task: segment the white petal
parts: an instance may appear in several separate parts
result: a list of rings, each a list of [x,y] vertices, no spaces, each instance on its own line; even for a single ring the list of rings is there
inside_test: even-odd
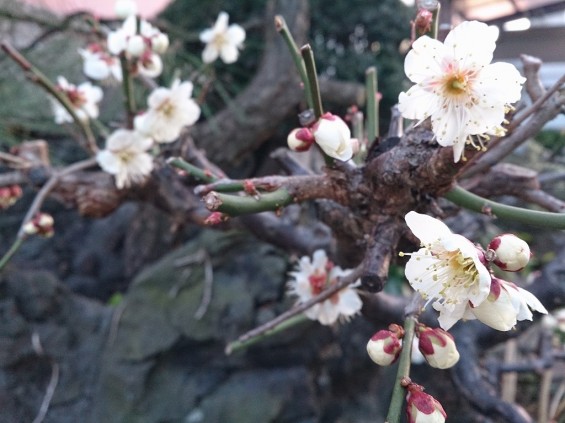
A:
[[[229,64],[236,62],[237,58],[238,58],[239,52],[235,44],[224,44],[221,49],[220,54],[221,58],[224,63]]]
[[[440,42],[427,36],[422,36],[413,43],[412,48],[408,53],[405,59],[404,69],[407,76],[413,83],[418,83],[431,78],[442,75],[441,63],[445,55],[445,46]]]
[[[117,174],[120,168],[120,162],[115,155],[111,152],[107,150],[101,150],[96,154],[96,159],[100,167],[106,172],[112,174]]]
[[[445,40],[444,44],[447,52],[458,62],[460,69],[477,69],[489,64],[492,60],[493,53],[496,46],[496,33],[485,24],[477,21],[467,21],[460,24],[451,31],[450,31]]]
[[[401,92],[399,96],[399,110],[404,118],[423,120],[437,112],[441,107],[441,98],[431,91],[419,85],[414,85],[406,92]]]
[[[432,116],[432,127],[438,143],[443,146],[452,146],[456,144],[460,144],[464,145],[468,136],[470,133],[466,123],[469,121],[468,108],[458,102],[451,101],[446,104],[447,107]]]
[[[338,306],[340,314],[347,316],[355,315],[362,307],[362,302],[358,294],[354,289],[349,288],[339,292],[339,301]]]
[[[204,43],[209,43],[213,38],[215,34],[213,30],[211,29],[207,29],[203,31],[202,31],[199,36],[200,40]]]
[[[404,217],[409,228],[420,241],[425,244],[432,243],[443,237],[452,233],[450,229],[441,221],[430,216],[411,211]]]
[[[504,331],[510,330],[516,325],[517,321],[516,317],[517,312],[511,301],[510,295],[503,289],[501,289],[501,293],[496,301],[487,300],[471,310],[480,321],[497,330]]]
[[[236,24],[231,24],[233,25],[230,25],[226,33],[226,35],[231,44],[233,44],[237,46],[240,46],[244,41],[246,37],[246,35],[245,31],[240,25]]]
[[[215,61],[218,57],[219,56],[219,52],[217,48],[212,44],[207,44],[202,53],[202,61],[205,63],[211,63]]]

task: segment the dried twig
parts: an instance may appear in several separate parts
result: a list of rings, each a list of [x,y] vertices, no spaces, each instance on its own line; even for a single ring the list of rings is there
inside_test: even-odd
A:
[[[54,360],[50,359],[51,365],[51,375],[50,380],[47,386],[45,394],[38,413],[32,423],[41,423],[45,418],[47,413],[58,383],[60,370],[58,364]],[[32,345],[34,350],[38,356],[44,356],[45,353],[41,344],[39,336],[35,331],[32,335]]]

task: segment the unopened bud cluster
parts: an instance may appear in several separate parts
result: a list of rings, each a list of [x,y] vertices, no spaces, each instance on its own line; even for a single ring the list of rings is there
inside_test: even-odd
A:
[[[46,213],[37,213],[30,221],[25,224],[23,228],[23,232],[27,235],[39,235],[45,237],[51,237],[54,233],[54,220],[52,216]]]
[[[450,368],[457,363],[460,357],[453,338],[448,332],[440,328],[431,328],[418,323],[415,334],[418,339],[418,348],[429,365],[435,368],[444,369]],[[404,332],[403,328],[395,324],[391,324],[388,330],[380,330],[371,337],[367,344],[367,351],[371,359],[377,364],[383,366],[387,366],[394,363],[398,358],[402,349],[403,343]]]

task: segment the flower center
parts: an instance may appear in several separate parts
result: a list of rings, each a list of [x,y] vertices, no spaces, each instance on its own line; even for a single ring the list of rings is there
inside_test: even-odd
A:
[[[465,75],[459,74],[449,75],[446,79],[444,83],[444,89],[447,94],[456,96],[468,93],[468,81]]]
[[[173,114],[174,110],[174,106],[171,102],[171,101],[167,99],[167,100],[163,101],[157,108],[157,111],[166,117],[171,117]]]
[[[66,91],[67,96],[70,101],[75,107],[79,108],[84,105],[87,101],[86,96],[82,92],[77,89],[74,89]]]
[[[320,294],[323,290],[326,284],[327,280],[327,275],[325,271],[318,269],[317,268],[316,272],[309,276],[308,279],[311,287],[312,295],[316,295]]]
[[[228,42],[227,38],[224,33],[219,33],[214,36],[214,37],[212,41],[213,44],[217,50],[221,50],[223,46],[227,44]]]
[[[136,155],[134,152],[128,149],[125,149],[120,151],[116,152],[116,154],[120,160],[122,162],[127,165],[129,163],[133,160]]]

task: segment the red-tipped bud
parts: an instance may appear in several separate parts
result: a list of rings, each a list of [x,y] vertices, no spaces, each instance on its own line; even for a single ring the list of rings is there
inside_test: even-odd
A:
[[[212,212],[204,221],[205,226],[206,225],[216,225],[228,220],[228,216],[220,212]]]
[[[447,415],[442,406],[434,397],[423,392],[423,387],[413,383],[411,383],[405,388],[409,391],[406,398],[407,402],[407,410],[406,408],[409,423],[444,423],[446,419]]]
[[[430,366],[441,369],[446,369],[451,367],[457,363],[460,357],[453,338],[448,332],[440,328],[431,328],[421,325],[416,333],[419,339],[418,348]]]
[[[493,261],[497,266],[506,271],[514,272],[522,270],[529,262],[531,255],[530,249],[527,243],[513,234],[502,234],[492,239],[488,246],[487,252],[492,251],[494,252],[494,257]]]
[[[414,25],[418,35],[423,35],[427,33],[431,30],[431,26],[433,19],[433,14],[428,9],[420,8],[417,13],[416,17],[414,21]]]
[[[312,127],[312,132],[319,147],[330,157],[343,161],[347,161],[353,157],[353,148],[350,129],[344,121],[339,117],[330,113],[325,113]]]
[[[380,330],[371,337],[367,344],[367,351],[371,359],[377,364],[383,366],[387,366],[393,363],[397,360],[402,348],[402,340],[398,333],[390,330]]]
[[[294,151],[303,152],[309,150],[311,146],[315,141],[314,137],[311,132],[308,128],[294,128],[290,133],[287,138],[287,143],[290,149]]]
[[[0,208],[3,209],[7,208],[13,205],[22,195],[22,191],[20,185],[13,185],[11,186],[0,187]]]
[[[32,219],[24,225],[23,230],[26,235],[39,235],[45,237],[51,237],[54,233],[54,221],[52,216],[48,214],[44,213],[37,213],[33,219]]]

